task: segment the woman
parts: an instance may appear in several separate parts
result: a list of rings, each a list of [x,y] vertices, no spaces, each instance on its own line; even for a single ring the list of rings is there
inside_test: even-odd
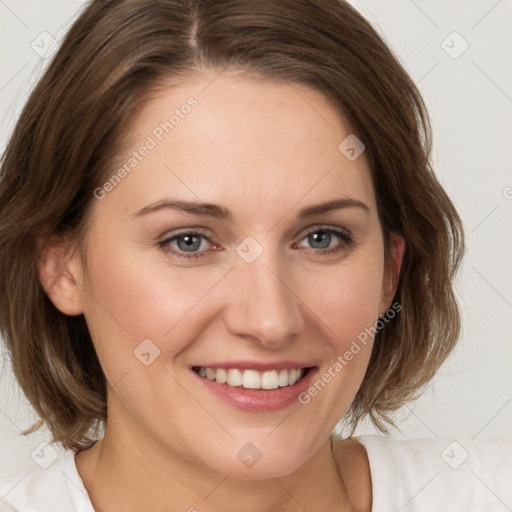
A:
[[[463,234],[458,214],[431,170],[428,116],[416,87],[378,35],[351,6],[334,0],[261,2],[229,1],[117,0],[92,2],[78,19],[26,105],[4,155],[1,186],[1,327],[19,383],[55,440],[70,450],[46,470],[35,468],[3,478],[0,485],[1,510],[161,511],[180,510],[316,511],[426,509],[485,507],[491,502],[485,493],[453,484],[461,472],[442,475],[416,503],[414,493],[446,442],[395,442],[381,438],[335,438],[331,433],[341,418],[351,430],[367,415],[384,432],[393,412],[427,384],[457,342],[460,319],[451,284],[462,254]],[[470,451],[484,467],[508,462],[505,446],[488,440]]]

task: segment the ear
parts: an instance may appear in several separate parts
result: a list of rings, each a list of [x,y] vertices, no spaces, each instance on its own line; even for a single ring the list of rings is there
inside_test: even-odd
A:
[[[55,306],[63,313],[67,315],[78,315],[83,312],[81,296],[81,265],[79,259],[78,251],[73,251],[69,243],[61,238],[54,238],[47,242],[42,251],[38,261],[38,270],[40,281],[48,296]]]
[[[384,270],[381,303],[381,310],[379,314],[383,315],[390,307],[398,285],[403,257],[405,250],[405,241],[399,234],[391,234],[389,244],[389,252],[386,258]]]

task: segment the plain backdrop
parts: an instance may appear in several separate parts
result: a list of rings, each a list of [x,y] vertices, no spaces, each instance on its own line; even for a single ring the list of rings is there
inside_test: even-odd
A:
[[[471,437],[512,435],[512,342],[509,325],[512,318],[512,109],[512,2],[508,0],[372,0],[352,1],[353,5],[373,24],[394,50],[423,94],[432,117],[434,136],[434,162],[437,173],[460,211],[466,228],[467,244],[464,265],[456,284],[464,315],[463,331],[458,348],[417,402],[406,407],[397,415],[399,429],[391,432],[394,437],[445,437],[449,440],[463,434]],[[17,116],[35,81],[48,61],[44,52],[51,54],[53,41],[59,41],[84,4],[78,0],[0,0],[0,151],[4,148]],[[19,434],[36,419],[13,379],[3,348],[0,363],[0,474],[32,462],[31,455],[42,442],[51,440],[48,431],[42,430],[25,438]],[[372,433],[372,427],[364,424],[357,432]]]

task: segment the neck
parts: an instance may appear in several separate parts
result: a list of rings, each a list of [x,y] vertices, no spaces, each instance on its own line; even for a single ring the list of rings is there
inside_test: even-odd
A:
[[[330,440],[326,440],[317,452],[299,468],[288,475],[276,478],[269,474],[268,478],[254,480],[235,478],[230,473],[222,474],[205,466],[200,466],[180,457],[158,444],[147,435],[132,436],[122,429],[116,429],[110,424],[107,428],[104,438],[88,450],[78,454],[76,458],[77,466],[97,512],[110,512],[140,510],[171,510],[219,512],[237,512],[241,509],[247,512],[289,512],[303,509],[321,511],[347,511],[351,509],[346,488],[334,458]]]

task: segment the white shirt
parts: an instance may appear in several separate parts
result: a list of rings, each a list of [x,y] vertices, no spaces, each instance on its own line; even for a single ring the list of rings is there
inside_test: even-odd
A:
[[[472,440],[468,438],[448,439],[422,439],[402,440],[370,435],[357,437],[367,450],[372,478],[373,512],[477,512],[512,512],[512,437],[479,438]],[[90,499],[75,464],[74,451],[61,452],[57,460],[47,469],[34,465],[18,470],[0,478],[0,512],[94,512]]]

